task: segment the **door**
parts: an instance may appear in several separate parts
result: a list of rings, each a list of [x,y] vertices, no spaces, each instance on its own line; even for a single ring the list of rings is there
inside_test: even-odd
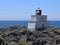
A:
[[[43,30],[45,28],[43,23],[42,26]]]

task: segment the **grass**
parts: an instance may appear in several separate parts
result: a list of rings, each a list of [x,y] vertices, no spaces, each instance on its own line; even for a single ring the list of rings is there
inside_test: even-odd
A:
[[[21,41],[17,43],[20,45],[29,45],[25,42]]]

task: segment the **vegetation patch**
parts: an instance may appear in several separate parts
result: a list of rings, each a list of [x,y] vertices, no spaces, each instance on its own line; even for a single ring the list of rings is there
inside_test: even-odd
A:
[[[26,42],[20,41],[17,43],[20,45],[28,45]]]

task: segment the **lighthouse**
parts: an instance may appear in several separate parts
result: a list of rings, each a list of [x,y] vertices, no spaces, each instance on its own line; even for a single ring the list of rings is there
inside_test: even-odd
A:
[[[31,15],[31,21],[28,22],[28,29],[31,30],[40,30],[45,29],[50,27],[50,24],[48,20],[47,22],[47,15],[42,15],[42,10],[39,8],[37,8],[35,12],[35,15]]]

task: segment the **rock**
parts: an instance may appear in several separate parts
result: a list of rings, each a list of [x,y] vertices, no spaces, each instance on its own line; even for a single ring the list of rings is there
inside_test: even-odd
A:
[[[0,45],[3,44],[4,45],[4,43],[5,43],[3,39],[0,38]]]

